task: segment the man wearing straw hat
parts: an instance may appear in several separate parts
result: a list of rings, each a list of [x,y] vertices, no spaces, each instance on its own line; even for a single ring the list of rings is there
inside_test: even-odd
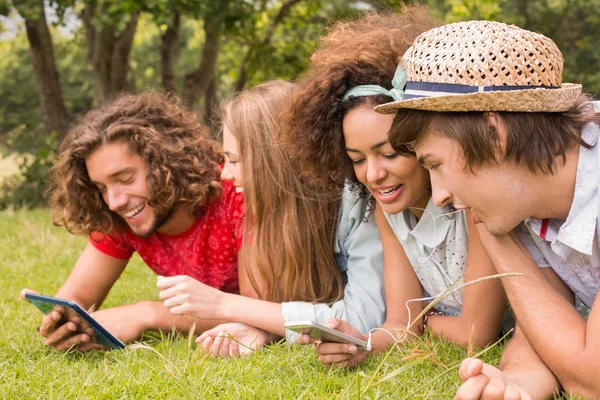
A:
[[[457,394],[458,399],[518,399],[547,398],[561,388],[567,392],[595,398],[600,397],[600,305],[593,306],[600,289],[599,204],[600,146],[596,146],[599,134],[599,105],[583,94],[581,85],[562,83],[563,58],[555,43],[542,35],[497,22],[472,21],[443,26],[421,34],[402,59],[407,76],[403,99],[376,107],[377,112],[397,114],[390,133],[390,142],[401,154],[416,154],[420,163],[430,170],[434,201],[438,207],[452,202],[456,208],[470,208],[485,246],[499,273],[517,273],[522,275],[502,279],[519,324],[514,336],[506,346],[499,369],[473,359],[464,360],[458,373],[464,382]],[[586,322],[573,306],[575,296],[592,309]],[[522,244],[514,234],[515,228],[528,231],[530,239]]]

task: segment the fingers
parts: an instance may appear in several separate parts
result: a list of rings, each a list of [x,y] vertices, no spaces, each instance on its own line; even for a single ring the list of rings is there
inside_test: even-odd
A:
[[[476,400],[482,398],[483,391],[490,380],[485,374],[479,374],[470,378],[460,387],[455,396],[455,400]]]
[[[90,336],[84,333],[81,333],[66,339],[57,343],[53,347],[57,350],[61,351],[68,350],[72,348],[76,348],[80,345],[90,343]]]
[[[45,341],[48,346],[55,347],[66,339],[75,335],[78,331],[78,327],[75,323],[71,322],[67,322],[45,336]]]
[[[168,277],[158,276],[157,279],[157,285],[158,289],[163,290],[170,288],[184,282],[186,277],[185,275],[179,275],[177,276]]]
[[[20,295],[20,296],[22,299],[26,299],[25,296],[25,294],[29,293],[34,294],[39,294],[38,292],[31,289],[25,288],[21,290]]]
[[[320,343],[315,346],[315,350],[319,355],[318,360],[324,364],[334,364],[345,367],[349,366],[349,361],[355,357],[358,349],[355,345],[331,343]]]
[[[320,343],[316,344],[315,349],[317,354],[325,356],[335,354],[347,354],[352,355],[356,353],[358,349],[357,349],[356,345],[350,344],[345,344],[333,343],[330,342],[326,343]]]
[[[57,328],[63,318],[64,312],[64,308],[60,307],[61,306],[56,306],[51,312],[43,317],[41,327],[40,325],[39,332],[43,337],[47,337],[53,333]]]
[[[483,369],[483,363],[480,359],[468,358],[463,360],[461,364],[458,372],[461,379],[464,382],[470,378],[475,376],[481,373]]]
[[[159,299],[163,300],[175,297],[183,292],[188,288],[187,284],[182,282],[170,287],[166,289],[162,289],[159,294]]]
[[[167,298],[167,299],[163,301],[164,306],[168,308],[172,308],[183,305],[183,304],[187,302],[189,298],[189,295],[185,294],[180,294],[173,297]]]
[[[305,334],[299,334],[297,340],[297,344],[306,344],[317,343],[317,341],[311,338],[309,335]]]
[[[506,387],[505,383],[501,380],[496,378],[492,378],[485,387],[483,391],[482,398],[488,400],[502,400],[506,397],[504,395],[505,393]]]

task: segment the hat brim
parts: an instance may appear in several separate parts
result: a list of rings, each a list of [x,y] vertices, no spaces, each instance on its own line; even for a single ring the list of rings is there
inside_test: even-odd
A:
[[[528,89],[512,91],[494,91],[420,98],[401,100],[383,104],[375,107],[375,111],[384,114],[394,114],[400,109],[413,109],[440,112],[496,111],[517,112],[565,112],[570,110],[582,93],[582,86],[578,84],[566,83],[557,89]]]

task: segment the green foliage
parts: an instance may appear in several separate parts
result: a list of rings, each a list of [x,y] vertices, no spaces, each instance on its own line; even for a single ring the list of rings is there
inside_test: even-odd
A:
[[[581,83],[586,91],[600,98],[600,71],[597,67],[600,63],[600,47],[594,45],[600,42],[600,0],[574,1],[570,0],[426,0],[423,2],[432,8],[432,13],[446,23],[477,19],[494,20],[517,25],[526,29],[544,34],[555,42],[563,54],[564,62],[563,82],[570,82]]]
[[[96,82],[87,55],[84,29],[81,25],[68,34],[56,27],[65,24],[65,15],[79,13],[87,4],[95,4],[94,25],[110,24],[122,30],[134,11],[141,11],[130,59],[129,81],[133,90],[138,91],[151,89],[160,90],[161,84],[160,36],[171,22],[176,10],[182,14],[181,35],[176,63],[176,87],[179,94],[183,93],[184,77],[200,65],[205,38],[203,24],[208,22],[221,33],[221,44],[217,64],[217,98],[223,98],[235,92],[242,71],[246,72],[245,88],[272,79],[294,79],[306,68],[319,36],[326,27],[340,18],[356,17],[364,9],[380,10],[399,9],[401,3],[395,0],[338,1],[304,0],[295,3],[273,31],[272,25],[285,0],[217,0],[209,3],[185,0],[53,0],[47,6],[52,7],[59,18],[51,29],[57,66],[65,105],[72,120],[95,105]],[[414,0],[402,4],[423,3],[429,6],[433,14],[445,23],[473,19],[489,19],[512,23],[547,35],[557,43],[565,58],[564,81],[582,83],[588,92],[600,97],[600,47],[594,45],[600,42],[600,0],[575,1],[569,0]],[[27,38],[23,31],[0,42],[0,145],[12,152],[43,155],[48,144],[47,133],[43,127]],[[37,0],[0,0],[0,15],[8,15],[16,10],[26,16],[37,12]],[[50,164],[43,160],[33,162],[29,156],[30,164],[22,165],[23,184],[28,188],[42,188],[28,179],[44,177],[41,171]],[[20,198],[41,199],[39,193]],[[19,200],[9,204],[26,204]],[[0,194],[6,203],[6,192]]]
[[[19,166],[19,172],[16,176],[8,177],[0,184],[0,211],[7,208],[18,209],[23,208],[42,207],[46,205],[44,194],[49,177],[49,173],[52,166],[56,159],[56,152],[57,142],[56,135],[40,136],[45,139],[45,142],[37,148],[36,152],[22,159]]]

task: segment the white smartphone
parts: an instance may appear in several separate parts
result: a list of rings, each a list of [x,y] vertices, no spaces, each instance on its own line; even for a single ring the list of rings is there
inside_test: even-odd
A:
[[[301,321],[292,321],[285,324],[285,328],[301,334],[308,334],[311,338],[325,342],[329,342],[353,344],[362,348],[367,348],[367,342],[325,326],[316,322],[308,320],[303,320]]]

